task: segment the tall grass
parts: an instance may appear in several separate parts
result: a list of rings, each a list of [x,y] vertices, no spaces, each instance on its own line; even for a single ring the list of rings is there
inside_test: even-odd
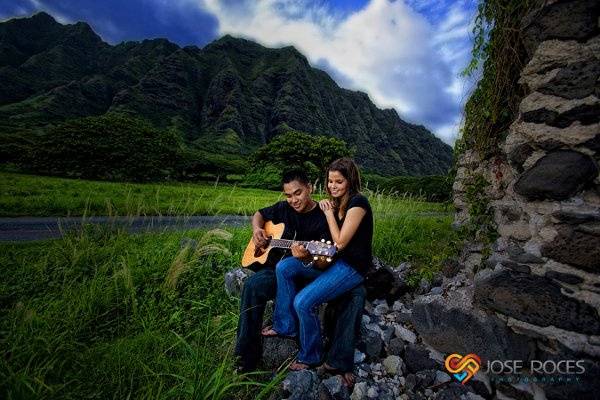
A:
[[[192,237],[202,244],[203,233],[198,231],[136,235],[91,228],[56,241],[22,245],[2,245],[0,259],[2,267],[0,337],[2,356],[0,363],[0,399],[59,398],[227,398],[233,391],[244,396],[248,389],[243,388],[259,383],[244,379],[233,372],[232,348],[237,320],[237,301],[224,293],[223,274],[239,262],[242,246],[249,234],[249,229],[234,229],[231,243],[225,245],[230,254],[214,251],[199,257],[211,244],[182,253],[179,243],[182,236]],[[164,284],[175,259],[187,266],[169,286]]]
[[[82,231],[69,233],[60,240],[22,244],[0,244],[0,399],[60,398],[65,399],[96,398],[132,399],[209,398],[268,398],[285,374],[280,373],[275,380],[264,380],[260,374],[241,376],[234,372],[233,350],[239,303],[225,293],[223,276],[227,270],[238,267],[242,252],[250,236],[250,228],[229,228],[208,233],[200,230],[150,233],[135,235],[105,227],[88,226]],[[374,254],[393,265],[407,260],[416,267],[411,278],[415,283],[439,270],[442,259],[452,254],[455,237],[445,205],[426,203],[414,198],[368,192],[375,216]],[[74,194],[88,184],[91,191],[107,188],[104,183],[60,180],[15,176],[30,182],[18,190],[21,202],[37,212],[45,208],[35,206],[35,200],[54,196],[53,191],[64,184],[66,193]],[[216,190],[203,198],[210,209],[238,213],[225,204],[238,196],[245,199],[238,210],[254,213],[258,203],[270,204],[278,200],[278,192],[256,191],[257,197],[251,201],[253,191],[240,195],[234,187],[212,187]],[[149,199],[139,200],[158,204],[155,211],[180,213],[185,207],[170,207],[162,195],[172,189],[171,200],[182,193],[191,198],[208,189],[204,187],[132,186],[128,190],[138,189]],[[104,195],[114,197],[109,204],[122,204],[111,209],[114,215],[130,210],[132,197],[118,197],[123,184],[108,187]],[[33,195],[36,182],[42,187]],[[64,212],[65,203],[55,209]],[[156,193],[154,200],[148,193]]]

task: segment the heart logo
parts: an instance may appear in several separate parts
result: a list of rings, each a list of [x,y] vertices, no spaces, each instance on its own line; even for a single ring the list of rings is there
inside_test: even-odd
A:
[[[460,382],[462,382],[468,374],[467,372],[462,372],[461,374],[460,374],[457,373],[452,375]]]
[[[476,354],[470,353],[464,356],[455,353],[448,356],[445,361],[445,368],[463,385],[471,379],[480,368],[481,360]]]

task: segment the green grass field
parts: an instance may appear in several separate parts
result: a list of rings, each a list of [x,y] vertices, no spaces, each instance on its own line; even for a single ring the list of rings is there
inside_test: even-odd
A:
[[[242,188],[220,184],[159,183],[145,184],[107,182],[35,176],[0,172],[0,216],[68,216],[91,215],[207,215],[227,214],[248,215],[279,198],[279,193],[262,190]]]
[[[68,216],[91,215],[216,215],[221,214],[251,215],[259,208],[269,205],[282,198],[280,192],[245,188],[229,185],[217,184],[161,183],[142,184],[106,182],[47,177],[0,172],[0,216],[8,217],[25,216]],[[398,206],[397,198],[373,193],[371,197],[375,211],[391,212]],[[446,211],[448,206],[437,203],[431,203],[405,198],[403,204],[410,204],[410,212]],[[401,213],[403,208],[397,208]]]
[[[90,226],[82,232],[69,234],[63,239],[19,244],[0,244],[0,349],[0,399],[59,398],[63,399],[104,398],[132,399],[203,398],[265,399],[277,381],[268,381],[256,375],[241,377],[233,372],[233,348],[239,304],[237,299],[228,297],[224,290],[223,273],[238,266],[242,251],[250,236],[250,228],[233,228],[211,235],[202,230],[136,234]],[[65,209],[75,215],[89,206],[73,201],[78,190],[94,196],[97,214],[102,214],[106,198],[120,206],[111,209],[126,212],[135,189],[141,202],[156,202],[155,212],[165,213],[177,197],[201,197],[205,204],[218,204],[224,212],[251,214],[259,206],[278,201],[279,193],[222,186],[176,185],[126,185],[2,174],[2,199],[8,189],[18,198],[12,203],[2,202],[3,215],[42,215],[54,198],[64,201],[54,208],[56,215],[65,215]],[[445,258],[452,255],[457,238],[450,226],[451,215],[419,215],[424,211],[442,212],[445,206],[369,193],[375,213],[374,253],[392,265],[411,260],[415,268],[410,279],[413,284],[437,271]],[[200,244],[197,250],[180,246],[182,238],[195,238]],[[239,208],[227,208],[229,199],[239,199]],[[170,195],[156,199],[144,199],[144,192],[149,197],[155,193]],[[21,213],[18,204],[22,204],[27,211]]]

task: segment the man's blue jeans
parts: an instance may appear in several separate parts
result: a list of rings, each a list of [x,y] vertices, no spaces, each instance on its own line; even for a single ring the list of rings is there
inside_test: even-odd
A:
[[[323,355],[323,347],[320,322],[318,316],[318,305],[333,299],[350,290],[362,282],[363,278],[359,273],[343,260],[339,260],[324,271],[314,268],[307,268],[301,261],[294,257],[289,257],[280,261],[276,266],[277,288],[276,301],[273,319],[273,329],[281,335],[295,336],[299,334],[300,350],[297,357],[298,361],[310,365],[316,365],[320,363]],[[299,278],[313,280],[298,292],[296,282]]]
[[[263,267],[245,281],[242,291],[240,305],[241,309],[238,324],[235,354],[240,357],[240,366],[247,371],[256,369],[262,352],[262,337],[260,333],[262,326],[264,312],[267,301],[274,299],[276,292],[276,279],[274,267]],[[361,284],[328,303],[327,313],[331,317],[325,320],[325,326],[326,334],[329,339],[329,347],[326,357],[327,364],[332,367],[344,372],[353,371],[354,361],[354,351],[360,330],[360,325],[366,297],[366,288]],[[307,282],[298,282],[301,288]]]

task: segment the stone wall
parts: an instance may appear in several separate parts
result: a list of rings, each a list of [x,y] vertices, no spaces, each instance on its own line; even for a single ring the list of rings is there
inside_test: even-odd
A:
[[[501,141],[499,155],[484,160],[476,151],[467,150],[457,162],[457,177],[454,185],[455,223],[461,225],[469,222],[469,203],[466,193],[476,176],[483,177],[487,183],[485,192],[498,236],[487,252],[482,244],[472,243],[466,247],[461,260],[463,268],[459,274],[445,279],[442,295],[424,296],[414,308],[416,327],[428,343],[444,352],[477,352],[485,358],[554,359],[585,359],[587,372],[581,384],[534,384],[527,387],[528,395],[551,398],[596,398],[600,392],[600,168],[600,68],[599,1],[548,1],[523,21],[524,42],[530,60],[521,72],[520,81],[528,90],[521,102],[517,118],[510,127],[507,137]]]

